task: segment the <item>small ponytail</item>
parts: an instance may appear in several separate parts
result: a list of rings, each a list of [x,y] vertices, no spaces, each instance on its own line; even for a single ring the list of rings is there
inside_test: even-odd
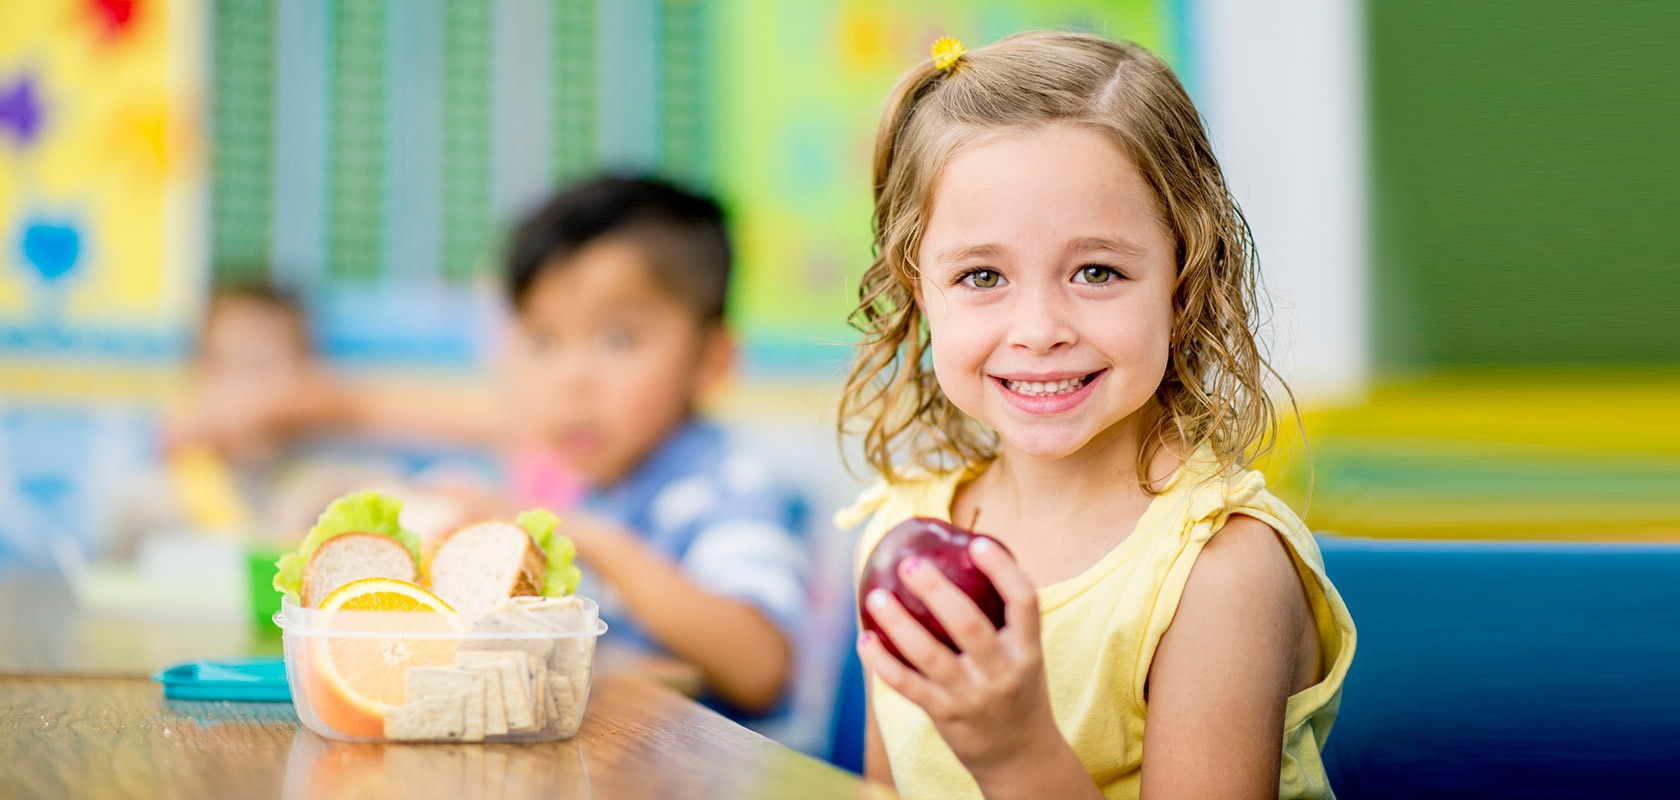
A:
[[[873,185],[874,215],[874,242],[878,252],[883,243],[885,231],[895,209],[885,199],[891,184],[890,179],[901,152],[900,144],[915,109],[933,88],[944,73],[935,66],[933,58],[929,58],[914,67],[897,82],[889,94],[877,132],[874,153]]]

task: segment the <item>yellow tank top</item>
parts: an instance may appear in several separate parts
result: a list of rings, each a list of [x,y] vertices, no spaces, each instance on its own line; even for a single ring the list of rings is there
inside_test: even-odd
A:
[[[1202,548],[1233,514],[1249,515],[1271,526],[1290,547],[1316,622],[1325,678],[1287,699],[1279,798],[1333,798],[1320,754],[1339,704],[1341,686],[1355,648],[1355,628],[1344,603],[1325,575],[1321,553],[1303,521],[1268,491],[1258,470],[1220,477],[1206,461],[1187,462],[1148,507],[1132,533],[1082,575],[1039,589],[1043,648],[1051,702],[1058,727],[1107,798],[1138,798],[1146,714],[1144,688],[1156,647],[1173,618],[1190,570]],[[898,792],[905,798],[979,798],[979,788],[920,709],[877,679],[872,686],[873,706]],[[982,466],[892,485],[880,484],[864,492],[854,506],[835,515],[842,529],[870,519],[858,542],[857,570],[886,531],[906,518],[924,516],[948,520],[955,488],[984,471]]]

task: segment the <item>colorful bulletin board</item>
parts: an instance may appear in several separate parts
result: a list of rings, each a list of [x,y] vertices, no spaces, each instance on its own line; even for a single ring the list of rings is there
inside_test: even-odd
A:
[[[178,354],[201,291],[203,268],[203,142],[201,72],[202,3],[155,0],[44,0],[0,4],[0,362],[16,371],[21,360],[170,361]]]
[[[174,374],[205,290],[203,69],[204,3],[181,0],[29,0],[0,3],[0,570],[13,558],[41,564],[52,541],[88,544],[91,533],[105,527],[116,490],[151,458],[152,425],[144,404],[159,400]]]

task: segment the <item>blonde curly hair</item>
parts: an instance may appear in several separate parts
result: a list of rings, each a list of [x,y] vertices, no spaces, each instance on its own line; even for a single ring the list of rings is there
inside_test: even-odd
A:
[[[1187,454],[1206,444],[1225,470],[1244,465],[1270,448],[1276,436],[1274,404],[1264,388],[1267,375],[1277,378],[1256,338],[1260,292],[1251,230],[1227,187],[1194,104],[1168,66],[1142,47],[1079,33],[1029,31],[964,54],[949,70],[938,69],[931,58],[912,68],[892,89],[878,129],[874,154],[874,260],[861,279],[858,304],[848,320],[863,335],[840,400],[839,427],[842,436],[861,432],[865,462],[890,482],[901,480],[905,465],[937,470],[996,457],[997,434],[959,411],[943,394],[927,360],[932,339],[913,295],[918,277],[915,258],[930,215],[935,187],[946,163],[958,149],[989,133],[1036,129],[1054,123],[1082,126],[1105,134],[1131,159],[1155,193],[1176,245],[1177,264],[1169,363],[1155,398],[1163,411],[1147,431],[1136,462],[1140,485],[1149,492],[1149,466],[1163,445],[1182,444]]]

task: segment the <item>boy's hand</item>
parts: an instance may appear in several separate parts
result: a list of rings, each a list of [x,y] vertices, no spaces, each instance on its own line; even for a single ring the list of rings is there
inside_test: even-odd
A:
[[[164,422],[162,436],[166,453],[204,446],[236,462],[257,457],[293,436],[336,422],[347,402],[345,388],[322,368],[308,368],[292,377],[277,389],[246,380],[211,380],[194,387],[188,398]]]
[[[925,560],[908,558],[899,567],[903,582],[922,600],[963,652],[955,654],[920,625],[889,592],[877,589],[866,598],[871,615],[920,675],[895,659],[872,633],[864,633],[857,646],[864,665],[888,685],[923,709],[954,753],[984,787],[989,774],[1016,772],[1015,767],[1047,755],[1047,749],[1068,748],[1053,720],[1041,650],[1037,596],[1031,580],[1002,548],[982,538],[969,545],[972,560],[992,581],[1005,601],[1005,627],[996,630],[972,600]]]
[[[570,538],[577,547],[578,559],[587,563],[600,560],[614,550],[613,545],[627,537],[634,537],[631,533],[611,521],[581,511],[573,510],[560,512],[562,520],[557,532]]]
[[[556,533],[570,537],[576,546],[578,561],[605,585],[615,590],[624,604],[624,614],[642,627],[656,643],[700,669],[708,689],[741,711],[756,714],[771,712],[776,706],[792,673],[792,644],[766,614],[747,600],[716,593],[685,573],[680,563],[643,540],[636,532],[610,520],[577,511],[561,512],[562,521]]]

